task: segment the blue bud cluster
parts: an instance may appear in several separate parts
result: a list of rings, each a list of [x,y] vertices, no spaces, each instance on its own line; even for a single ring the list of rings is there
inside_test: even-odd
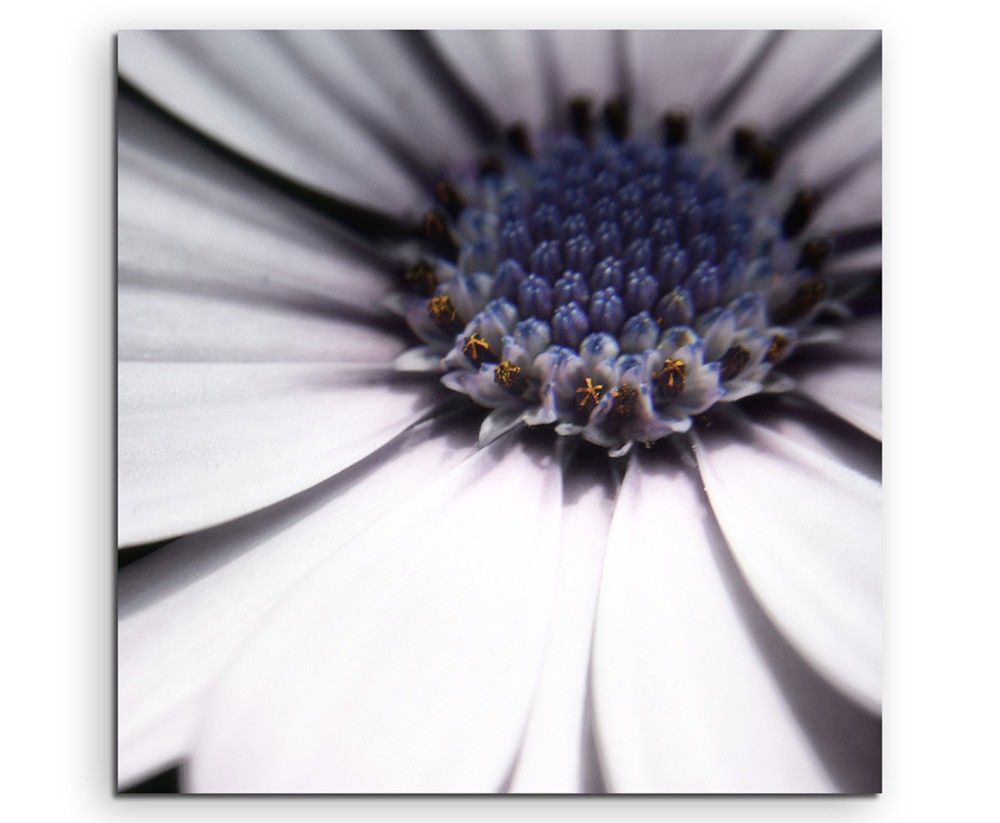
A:
[[[616,452],[690,427],[692,418],[717,402],[735,400],[776,386],[772,368],[791,353],[803,329],[822,307],[826,294],[814,271],[800,263],[798,248],[782,234],[782,219],[775,192],[764,182],[747,179],[738,163],[708,147],[671,146],[646,138],[620,140],[607,135],[593,144],[574,136],[548,139],[534,158],[511,153],[500,171],[464,181],[462,207],[451,222],[458,264],[437,260],[431,292],[408,299],[405,316],[426,345],[424,362],[439,362],[445,385],[465,393],[506,421],[556,425],[561,434],[577,433]]]
[[[734,188],[724,174],[696,153],[635,142],[609,142],[591,151],[580,140],[566,139],[551,147],[545,157],[529,166],[533,180],[498,194],[497,280],[490,294],[515,302],[522,315],[551,319],[557,311],[563,320],[559,325],[578,339],[558,342],[575,346],[590,330],[618,334],[627,320],[645,312],[662,327],[690,323],[696,314],[716,306],[730,283],[737,281],[755,251],[750,194]]]

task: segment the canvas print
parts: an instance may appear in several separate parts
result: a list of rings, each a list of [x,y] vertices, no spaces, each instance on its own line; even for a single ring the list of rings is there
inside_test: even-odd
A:
[[[117,36],[117,790],[190,793],[449,794],[871,794],[881,791],[881,34],[873,31],[126,31]]]

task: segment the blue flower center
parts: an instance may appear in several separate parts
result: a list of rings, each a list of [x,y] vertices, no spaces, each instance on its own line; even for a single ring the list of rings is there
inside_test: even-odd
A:
[[[796,241],[818,205],[815,193],[805,188],[784,196],[767,180],[774,171],[766,146],[755,144],[753,134],[738,129],[729,148],[689,143],[689,124],[683,116],[667,115],[662,137],[627,136],[627,112],[608,104],[603,133],[594,135],[584,114],[571,108],[572,133],[543,137],[535,154],[524,131],[513,131],[507,151],[482,163],[478,172],[438,186],[435,193],[440,206],[425,218],[424,235],[439,256],[412,266],[407,279],[419,294],[409,298],[406,312],[412,328],[440,358],[444,384],[508,419],[533,424],[554,423],[561,434],[578,434],[616,451],[687,429],[693,417],[717,402],[733,401],[774,387],[773,366],[791,354],[804,326],[811,322],[828,296],[816,271],[824,253],[822,239],[800,246]]]

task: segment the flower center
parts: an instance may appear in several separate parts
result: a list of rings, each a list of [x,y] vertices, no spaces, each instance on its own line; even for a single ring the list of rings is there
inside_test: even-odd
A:
[[[818,271],[831,249],[823,237],[796,243],[820,204],[816,189],[802,188],[782,200],[770,183],[779,159],[775,149],[749,129],[736,129],[727,148],[692,139],[693,127],[687,116],[671,111],[662,119],[662,134],[629,136],[628,106],[619,99],[604,107],[603,129],[596,129],[585,100],[570,104],[568,132],[542,136],[536,153],[524,127],[509,130],[506,150],[479,163],[478,172],[439,183],[434,192],[438,205],[422,221],[422,237],[438,258],[418,261],[407,270],[407,317],[414,331],[440,356],[446,384],[487,407],[523,407],[526,422],[561,422],[561,433],[580,432],[595,442],[621,449],[624,440],[654,440],[691,425],[691,418],[719,401],[735,400],[766,388],[772,367],[791,354],[802,326],[811,322],[829,296]]]

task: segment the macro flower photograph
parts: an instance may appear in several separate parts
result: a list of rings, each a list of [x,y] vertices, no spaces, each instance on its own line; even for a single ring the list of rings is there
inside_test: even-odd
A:
[[[115,599],[115,749],[117,790],[204,794],[879,794],[882,789],[882,37],[876,30],[546,30],[123,30],[116,37],[117,566]]]

